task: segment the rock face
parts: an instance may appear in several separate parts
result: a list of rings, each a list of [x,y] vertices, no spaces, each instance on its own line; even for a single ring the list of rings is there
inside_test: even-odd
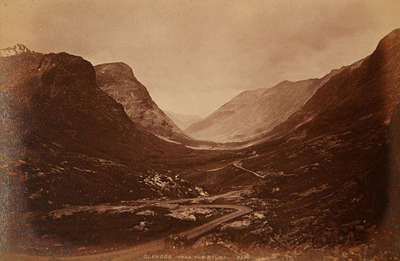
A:
[[[195,123],[185,130],[187,134],[197,139],[208,140],[219,142],[243,141],[251,139],[261,134],[269,131],[274,127],[286,120],[290,115],[298,110],[314,93],[319,87],[322,79],[312,79],[295,82],[284,81],[271,88],[266,88],[247,91],[243,92],[221,107],[203,120]]]
[[[166,111],[165,112],[169,117],[169,118],[173,120],[176,125],[183,130],[187,128],[191,125],[202,120],[202,117],[195,115],[183,114]]]
[[[131,68],[127,65],[123,63],[109,63],[95,66],[97,81],[100,88],[112,97],[119,103],[121,103],[130,119],[140,127],[158,136],[160,136],[177,141],[190,140],[161,109],[157,105],[152,99],[147,90],[136,78]]]

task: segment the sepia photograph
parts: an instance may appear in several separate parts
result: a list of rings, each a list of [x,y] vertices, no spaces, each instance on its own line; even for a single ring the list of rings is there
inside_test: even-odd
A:
[[[0,261],[323,261],[373,261],[400,260],[400,0],[111,0],[0,0]]]

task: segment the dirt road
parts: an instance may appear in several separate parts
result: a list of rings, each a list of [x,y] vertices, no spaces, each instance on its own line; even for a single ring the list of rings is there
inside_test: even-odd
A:
[[[239,160],[240,161],[236,161],[232,163],[233,166],[247,172],[256,176],[263,179],[266,177],[262,175],[261,175],[258,173],[251,170],[247,169],[242,166],[242,162]]]
[[[146,254],[164,250],[166,246],[165,239],[162,239],[122,250],[83,256],[54,257],[50,256],[36,256],[23,254],[5,253],[0,253],[0,261],[55,261],[59,260],[80,261],[84,260],[93,261],[97,260],[106,261],[142,260]],[[147,205],[162,204],[174,204],[188,202],[193,203],[190,205],[182,205],[179,207],[188,208],[222,208],[235,209],[236,211],[223,216],[204,224],[179,234],[190,240],[209,232],[221,224],[251,212],[253,210],[245,206],[222,204],[192,204],[197,202],[206,200],[213,201],[220,198],[230,199],[240,197],[241,191],[234,191],[208,197],[190,198],[174,200],[141,200],[141,202]]]
[[[234,212],[213,220],[207,223],[190,230],[184,232],[180,234],[190,240],[208,232],[215,228],[219,225],[223,223],[233,219],[251,212],[253,210],[252,209],[244,206],[232,205],[211,205],[205,204],[207,205],[191,205],[186,207],[190,207],[211,208],[223,208],[234,209],[238,210]]]

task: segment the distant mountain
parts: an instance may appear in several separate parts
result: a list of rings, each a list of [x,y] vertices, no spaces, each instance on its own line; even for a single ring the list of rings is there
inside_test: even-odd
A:
[[[24,53],[31,53],[32,51],[28,49],[25,45],[21,44],[16,44],[16,45],[2,49],[0,49],[0,57],[5,57],[12,56]]]
[[[177,141],[183,141],[191,139],[183,133],[177,126],[158,106],[152,99],[145,86],[138,81],[134,75],[133,71],[129,66],[124,63],[108,63],[95,66],[97,81],[100,88],[112,97],[118,102],[121,103],[130,119],[140,127],[158,136]]]
[[[203,118],[197,115],[182,114],[168,111],[165,111],[165,112],[169,117],[169,118],[173,120],[176,125],[183,130],[190,126],[192,124],[201,120]]]
[[[256,136],[269,131],[274,127],[286,120],[290,115],[298,110],[314,93],[320,86],[323,79],[312,79],[296,82],[284,81],[271,88],[265,88],[246,91],[241,93],[209,116],[204,119],[189,126],[185,131],[189,135],[198,139],[209,140],[217,142],[222,142],[243,141],[248,140]]]

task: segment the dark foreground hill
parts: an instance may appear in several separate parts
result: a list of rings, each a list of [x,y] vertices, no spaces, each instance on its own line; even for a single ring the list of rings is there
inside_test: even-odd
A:
[[[191,151],[183,146],[163,141],[155,136],[140,129],[127,116],[122,106],[105,93],[97,86],[95,70],[91,64],[83,59],[66,53],[52,54],[43,54],[32,52],[24,52],[19,54],[0,58],[0,121],[0,138],[2,185],[2,200],[10,199],[4,204],[11,213],[21,210],[30,211],[56,209],[68,204],[89,204],[142,197],[165,196],[177,197],[182,196],[190,196],[189,184],[184,184],[179,181],[170,181],[176,185],[172,190],[158,188],[156,194],[151,185],[141,183],[146,176],[162,175],[171,169],[161,162],[173,162],[185,155],[190,157]]]

